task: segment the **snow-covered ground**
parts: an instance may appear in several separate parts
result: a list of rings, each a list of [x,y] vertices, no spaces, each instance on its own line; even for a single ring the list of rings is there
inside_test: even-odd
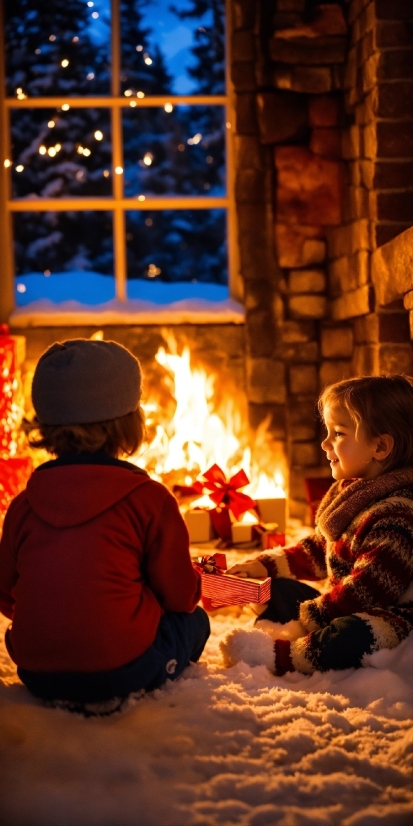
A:
[[[106,718],[88,719],[65,711],[47,708],[30,696],[17,677],[3,646],[0,655],[0,826],[276,826],[410,826],[413,822],[412,764],[413,760],[413,634],[394,651],[383,650],[365,658],[364,668],[309,676],[290,674],[278,679],[263,667],[250,668],[242,663],[226,671],[222,665],[218,646],[219,636],[236,626],[252,627],[254,617],[250,608],[226,608],[212,616],[212,635],[200,664],[188,667],[180,680],[130,703],[122,712]],[[2,618],[2,631],[8,625]]]

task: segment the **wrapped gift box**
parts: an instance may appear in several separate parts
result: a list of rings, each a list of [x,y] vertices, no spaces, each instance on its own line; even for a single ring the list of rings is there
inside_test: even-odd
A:
[[[184,518],[188,531],[191,544],[195,544],[210,541],[213,537],[214,534],[209,510],[195,509],[190,509],[184,513]]]
[[[234,605],[244,605],[250,603],[264,604],[270,600],[271,578],[267,577],[263,579],[249,578],[243,578],[226,573],[226,555],[218,553],[210,557],[202,559],[195,565],[202,568],[202,601],[205,609]]]
[[[261,523],[276,523],[278,528],[279,533],[285,533],[286,529],[286,498],[281,498],[256,499],[256,506]]]

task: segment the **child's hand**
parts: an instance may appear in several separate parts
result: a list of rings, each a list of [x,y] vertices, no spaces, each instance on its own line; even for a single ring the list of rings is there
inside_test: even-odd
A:
[[[257,559],[252,559],[239,564],[236,564],[227,570],[227,573],[237,575],[241,577],[261,578],[268,576],[267,570],[263,564]]]

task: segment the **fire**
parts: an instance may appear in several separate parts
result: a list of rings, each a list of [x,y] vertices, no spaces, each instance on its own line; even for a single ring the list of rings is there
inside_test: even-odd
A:
[[[271,447],[266,424],[260,428],[252,439],[230,391],[225,402],[217,410],[214,390],[215,380],[213,375],[207,375],[204,369],[191,366],[191,355],[188,347],[184,347],[181,354],[177,354],[176,341],[170,338],[168,342],[170,353],[162,346],[154,358],[165,369],[171,393],[175,401],[175,408],[168,421],[165,416],[159,421],[161,403],[152,395],[143,405],[151,437],[137,456],[131,457],[131,461],[148,470],[152,476],[168,484],[192,484],[196,478],[214,464],[218,464],[228,477],[243,468],[251,482],[243,491],[253,498],[285,497],[283,476],[279,469],[275,472],[269,469],[268,459]],[[272,465],[280,465],[279,457],[272,455]],[[195,506],[201,506],[198,499]]]

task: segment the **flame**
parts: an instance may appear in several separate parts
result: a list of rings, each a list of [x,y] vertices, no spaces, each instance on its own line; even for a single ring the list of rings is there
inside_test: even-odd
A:
[[[192,367],[190,350],[187,346],[178,355],[176,341],[171,336],[167,340],[169,352],[161,346],[154,358],[165,370],[165,381],[171,393],[175,407],[169,419],[164,413],[163,422],[158,421],[162,405],[159,398],[155,400],[153,391],[143,406],[151,438],[144,445],[139,455],[129,457],[131,461],[148,470],[153,477],[168,484],[176,483],[190,485],[214,463],[218,464],[227,476],[231,476],[243,467],[251,482],[243,491],[254,498],[285,497],[284,479],[280,469],[280,459],[271,453],[271,442],[268,431],[268,423],[264,423],[252,437],[234,400],[234,394],[229,390],[226,400],[217,407],[214,376],[199,367]],[[191,507],[211,507],[211,502],[207,496],[192,503]]]

